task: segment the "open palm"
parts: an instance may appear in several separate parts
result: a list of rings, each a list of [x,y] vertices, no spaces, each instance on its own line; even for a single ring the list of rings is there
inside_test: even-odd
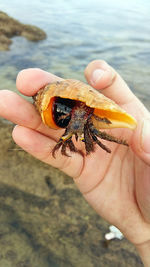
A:
[[[60,169],[72,177],[73,177],[79,189],[83,194],[86,199],[101,216],[111,223],[116,225],[124,234],[129,240],[135,244],[139,244],[147,241],[150,236],[150,184],[149,180],[150,174],[150,154],[145,152],[143,148],[145,148],[149,141],[145,138],[141,140],[141,134],[143,123],[143,119],[149,119],[149,113],[138,99],[132,93],[120,76],[109,66],[104,61],[94,61],[86,68],[85,75],[89,83],[99,90],[104,88],[103,93],[115,101],[138,120],[138,128],[133,132],[126,129],[117,129],[111,131],[112,134],[128,141],[131,147],[128,147],[104,141],[112,151],[111,155],[97,147],[95,152],[86,157],[78,153],[72,153],[71,157],[64,157],[58,150],[56,160],[51,156],[51,151],[56,142],[63,132],[50,129],[42,123],[40,117],[32,104],[13,92],[6,90],[0,91],[0,115],[5,118],[12,121],[17,124],[13,131],[13,137],[16,143],[31,154],[39,159]],[[17,86],[20,92],[25,95],[30,96],[34,95],[41,87],[48,83],[61,79],[56,76],[38,69],[28,69],[19,73],[17,80]],[[94,68],[97,69],[102,69],[103,76],[93,84],[90,78]]]

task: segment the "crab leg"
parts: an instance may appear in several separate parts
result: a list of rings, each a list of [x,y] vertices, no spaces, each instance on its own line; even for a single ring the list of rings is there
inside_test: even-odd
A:
[[[95,135],[92,135],[92,137],[94,141],[95,143],[96,141],[96,145],[97,144],[104,150],[109,153],[111,153],[111,150],[109,148],[99,141]]]
[[[111,135],[106,133],[107,132],[102,132],[96,129],[92,123],[89,124],[89,125],[91,133],[102,139],[107,140],[111,142],[115,142],[119,144],[122,144],[128,146],[128,142],[127,144],[126,140],[119,139]]]
[[[81,140],[85,142],[85,147],[87,155],[91,152],[94,151],[94,146],[92,138],[89,131],[89,126],[88,128],[89,124],[87,122],[84,127],[84,140]]]
[[[52,152],[53,157],[55,158],[55,153],[61,146],[61,151],[62,155],[68,156],[69,158],[69,156],[66,152],[66,148],[69,147],[70,151],[74,152],[78,152],[78,151],[75,147],[71,139],[73,134],[72,133],[68,133],[67,135],[67,128],[65,132],[59,140],[58,142],[53,149]]]
[[[113,123],[112,122],[106,118],[105,117],[103,118],[99,117],[93,113],[93,117],[98,121],[103,122],[109,124]]]
[[[53,147],[52,151],[52,155],[55,159],[55,153],[62,145],[62,141],[60,141]]]

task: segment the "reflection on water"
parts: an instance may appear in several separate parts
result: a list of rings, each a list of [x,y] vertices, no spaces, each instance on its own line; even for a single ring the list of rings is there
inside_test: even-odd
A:
[[[47,32],[48,38],[38,43],[31,43],[20,37],[14,38],[13,43],[9,52],[0,52],[0,63],[1,82],[0,89],[7,88],[15,90],[15,78],[18,71],[23,68],[34,67],[39,67],[65,77],[71,77],[83,80],[83,72],[85,67],[91,60],[101,58],[106,60],[120,72],[131,87],[145,101],[150,96],[149,87],[150,61],[149,45],[150,41],[150,19],[149,15],[150,9],[150,3],[148,0],[130,1],[125,2],[112,0],[100,1],[96,0],[92,1],[67,1],[63,0],[49,1],[30,1],[28,0],[20,4],[19,0],[11,2],[8,0],[0,4],[0,9],[23,22],[37,25],[42,28]]]

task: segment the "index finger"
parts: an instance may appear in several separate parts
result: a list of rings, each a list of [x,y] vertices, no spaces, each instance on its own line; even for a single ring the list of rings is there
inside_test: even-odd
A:
[[[38,90],[46,85],[46,84],[54,82],[60,80],[62,80],[63,79],[59,77],[43,70],[36,68],[28,68],[30,69],[25,69],[19,72],[19,73],[16,80],[16,84],[17,88],[23,95],[28,96],[32,96],[36,94]]]

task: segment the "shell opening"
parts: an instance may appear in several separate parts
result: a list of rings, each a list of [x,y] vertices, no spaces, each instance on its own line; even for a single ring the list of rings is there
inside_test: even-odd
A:
[[[76,102],[76,101],[70,99],[57,97],[52,97],[47,107],[42,113],[42,118],[43,122],[51,128],[56,129],[62,128],[66,128],[71,118],[71,116],[70,114],[73,107],[75,106]]]
[[[101,123],[101,125],[99,126],[106,128],[126,128],[135,129],[137,124],[135,119],[130,115],[124,112],[118,112],[106,110],[99,109],[95,109],[94,112],[95,115],[99,117],[104,117],[110,120],[111,122],[111,124],[107,124]],[[96,120],[94,120],[94,124],[96,124]]]
[[[41,113],[42,119],[45,124],[51,128],[55,129],[59,129],[59,128],[56,124],[54,120],[53,113],[53,108],[55,99],[54,97],[50,99],[50,102],[45,110]]]
[[[56,124],[58,126],[61,128],[66,128],[71,118],[71,112],[73,107],[75,106],[76,102],[76,101],[70,99],[58,97],[55,97],[55,100],[53,104],[53,117]]]

